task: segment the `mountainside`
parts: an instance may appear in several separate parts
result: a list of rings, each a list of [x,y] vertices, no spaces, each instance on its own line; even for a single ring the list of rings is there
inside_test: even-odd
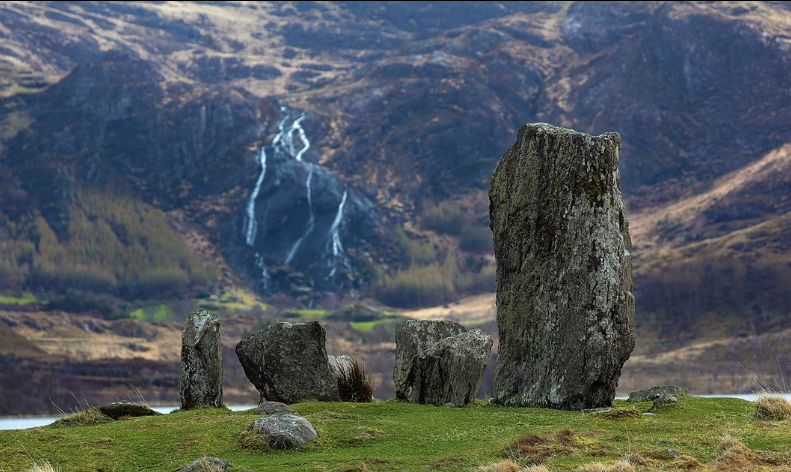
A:
[[[791,227],[791,10],[786,2],[697,3],[693,2],[254,2],[1,2],[0,19],[0,283],[6,292],[29,290],[50,298],[87,298],[107,316],[118,317],[149,300],[214,297],[227,287],[248,287],[272,304],[335,307],[360,298],[401,307],[440,305],[466,295],[493,291],[493,263],[486,191],[493,168],[524,122],[543,121],[595,134],[616,130],[622,136],[621,173],[632,229],[640,355],[702,339],[768,334],[790,328]]]

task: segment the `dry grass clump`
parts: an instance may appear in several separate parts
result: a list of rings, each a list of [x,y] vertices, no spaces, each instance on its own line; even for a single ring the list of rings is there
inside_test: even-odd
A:
[[[203,458],[197,463],[193,469],[193,472],[225,472],[226,468],[223,466],[212,460],[207,458]]]
[[[516,441],[507,447],[504,452],[504,456],[509,459],[516,459],[524,461],[531,464],[538,465],[543,463],[546,459],[552,455],[551,445],[549,440],[540,436],[533,434],[525,434]]]
[[[585,472],[634,472],[635,470],[634,466],[630,463],[624,460],[621,460],[611,465],[607,466],[598,463],[585,466],[582,470]]]
[[[761,394],[755,402],[755,409],[754,414],[755,418],[762,420],[781,421],[791,419],[791,402],[781,396],[766,394]]]
[[[268,438],[260,434],[255,430],[246,430],[239,434],[237,441],[241,449],[252,451],[265,451],[270,448]]]
[[[91,408],[74,413],[60,419],[53,424],[57,426],[76,426],[94,424],[99,424],[113,422],[113,419],[105,415],[97,408]]]
[[[516,463],[512,461],[508,460],[504,460],[499,462],[483,466],[477,469],[478,472],[518,472],[523,470],[523,467]]]
[[[699,468],[703,465],[694,457],[684,454],[680,454],[676,460],[671,463],[676,469],[694,470]]]
[[[338,380],[339,393],[342,401],[351,402],[369,402],[373,400],[374,393],[376,385],[376,380],[373,375],[367,368],[364,363],[353,357],[350,370],[340,369],[340,376]]]
[[[58,472],[50,463],[46,461],[42,463],[34,463],[31,467],[27,472]]]
[[[735,469],[746,468],[755,465],[755,456],[753,452],[739,440],[729,435],[727,435],[722,438],[720,445],[720,451],[717,459],[718,467],[724,469]]]

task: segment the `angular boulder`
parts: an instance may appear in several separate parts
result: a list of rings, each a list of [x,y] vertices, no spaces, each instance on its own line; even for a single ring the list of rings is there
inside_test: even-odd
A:
[[[410,320],[396,326],[396,363],[394,369],[394,379],[397,398],[414,403],[432,404],[438,406],[450,404],[454,406],[463,406],[474,400],[490,354],[492,345],[491,337],[477,329],[467,333],[463,326],[451,321],[424,321]]]
[[[439,321],[409,320],[396,325],[395,335],[396,347],[394,369],[393,374],[396,398],[405,399],[409,396],[409,391],[412,387],[407,381],[412,362],[431,344],[448,337],[465,332],[465,328],[456,322],[444,320]]]
[[[642,390],[631,392],[628,398],[629,402],[651,401],[664,396],[670,397],[668,396],[688,395],[689,393],[686,387],[666,385],[664,386],[657,386]]]
[[[220,323],[218,317],[213,313],[202,311],[192,311],[187,317],[182,334],[181,365],[179,380],[179,387],[182,409],[187,410],[202,407],[209,407],[220,408],[224,407],[222,397],[223,393],[222,388],[223,369],[222,364],[222,353],[220,341]]]
[[[635,338],[630,234],[620,187],[619,161],[620,137],[616,132],[593,136],[545,124],[527,124],[520,129],[516,141],[499,161],[490,183],[490,219],[497,265],[497,319],[499,334],[499,352],[495,367],[493,394],[495,402],[502,405],[537,406],[576,410],[611,406],[622,367],[634,348]]]
[[[315,440],[318,436],[314,428],[310,422],[303,417],[293,414],[273,414],[257,420],[248,427],[248,431],[253,431],[266,439],[271,447],[282,449],[290,449],[297,448],[308,442]]]
[[[301,323],[279,322],[248,335],[237,344],[236,353],[248,379],[252,382],[261,395],[260,401],[276,401],[288,404],[311,400],[328,401],[340,401],[337,382],[331,371],[325,346],[326,336],[324,328],[317,322]]]

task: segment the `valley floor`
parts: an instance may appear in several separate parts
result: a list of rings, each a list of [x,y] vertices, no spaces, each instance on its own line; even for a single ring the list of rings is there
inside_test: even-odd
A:
[[[294,406],[297,412],[313,423],[320,438],[297,451],[251,451],[240,446],[239,435],[257,416],[251,411],[201,410],[82,426],[51,426],[29,430],[0,432],[0,471],[21,471],[46,461],[60,471],[172,471],[202,456],[214,456],[229,460],[241,471],[288,470],[362,471],[431,470],[469,470],[508,459],[523,466],[541,462],[551,470],[573,470],[596,463],[611,464],[626,458],[640,470],[685,470],[700,462],[699,470],[739,469],[776,470],[791,467],[791,421],[760,421],[753,418],[753,404],[737,399],[682,397],[677,405],[658,410],[654,415],[640,415],[624,402],[618,400],[615,411],[625,410],[633,415],[608,415],[540,409],[491,407],[479,402],[462,409],[415,405],[392,401],[363,404],[335,403],[303,403]],[[652,406],[648,402],[633,404],[638,413],[646,412]],[[731,438],[741,441],[750,449],[727,448],[735,442]]]

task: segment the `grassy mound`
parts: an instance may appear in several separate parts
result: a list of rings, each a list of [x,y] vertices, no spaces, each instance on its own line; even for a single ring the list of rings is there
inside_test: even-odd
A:
[[[744,400],[688,397],[683,408],[664,410],[636,421],[611,421],[586,413],[529,408],[490,407],[478,402],[466,408],[446,408],[408,404],[394,401],[367,403],[304,403],[293,406],[298,413],[312,422],[320,438],[297,451],[260,451],[241,441],[240,435],[257,416],[252,411],[198,410],[105,423],[0,432],[0,470],[29,470],[34,462],[51,464],[56,470],[81,471],[110,470],[118,471],[175,470],[202,456],[220,457],[237,465],[239,471],[288,470],[382,470],[473,470],[499,464],[486,470],[542,470],[530,466],[543,466],[550,470],[628,470],[627,463],[639,470],[681,470],[699,463],[704,470],[715,470],[719,467],[783,467],[791,463],[791,422],[760,422],[753,417],[754,405]],[[649,402],[636,405],[641,411],[650,408]]]

